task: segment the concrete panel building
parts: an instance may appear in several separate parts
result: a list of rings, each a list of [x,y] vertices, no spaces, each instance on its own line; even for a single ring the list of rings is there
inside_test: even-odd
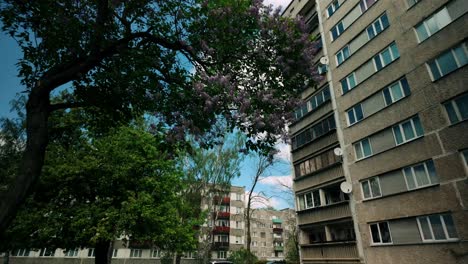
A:
[[[296,120],[290,127],[292,138],[292,154],[295,171],[294,185],[297,202],[297,218],[301,233],[301,263],[468,263],[468,67],[468,2],[463,0],[310,0],[293,0],[284,11],[283,17],[304,17],[312,35],[321,42],[316,64],[325,79],[318,86],[305,89],[302,94],[305,104],[296,111]],[[348,194],[342,192],[338,186],[345,181],[352,185],[352,191]]]

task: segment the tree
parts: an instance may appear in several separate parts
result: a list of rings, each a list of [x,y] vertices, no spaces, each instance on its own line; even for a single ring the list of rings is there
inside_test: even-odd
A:
[[[26,114],[26,145],[19,173],[0,200],[0,234],[4,231],[40,177],[48,143],[49,116],[55,111],[80,107],[93,109],[95,117],[109,126],[140,115],[146,111],[155,114],[159,124],[170,128],[167,139],[179,140],[187,132],[199,135],[208,131],[220,115],[226,119],[230,128],[238,127],[250,136],[264,134],[263,140],[246,142],[250,149],[268,149],[276,140],[274,136],[285,132],[285,125],[291,117],[290,113],[297,103],[295,99],[303,88],[313,84],[317,75],[312,58],[317,48],[311,43],[303,21],[292,21],[281,17],[279,10],[272,12],[271,8],[264,8],[261,0],[238,0],[234,1],[216,0],[121,1],[117,0],[59,1],[52,0],[34,1],[4,0],[0,5],[0,18],[3,24],[2,29],[15,39],[24,53],[18,64],[19,75],[27,93]],[[51,102],[51,94],[64,86],[70,95],[57,102]]]
[[[182,213],[190,207],[178,193],[184,188],[182,173],[165,149],[169,149],[164,140],[164,134],[147,133],[140,124],[132,127],[122,127],[111,130],[109,134],[98,138],[92,138],[80,127],[73,126],[75,116],[73,112],[67,114],[69,123],[63,122],[61,133],[54,141],[61,141],[73,135],[71,144],[50,144],[42,177],[33,194],[19,212],[18,216],[6,233],[2,245],[4,249],[21,248],[37,248],[44,247],[73,249],[79,247],[95,248],[95,263],[110,263],[112,242],[122,236],[131,243],[137,241],[158,247],[164,250],[193,250],[196,244],[194,225],[199,224],[198,219],[185,216],[184,222],[180,221]],[[59,134],[52,131],[51,135]],[[63,135],[64,129],[68,135]]]
[[[253,211],[252,206],[254,202],[262,202],[265,198],[262,197],[261,194],[257,195],[254,192],[255,188],[257,184],[262,178],[269,167],[274,163],[273,159],[274,155],[272,152],[269,156],[261,155],[257,155],[257,161],[254,174],[252,178],[252,185],[248,193],[247,204],[247,208],[245,212],[246,225],[247,229],[246,233],[247,237],[247,246],[246,250],[251,254],[251,239],[252,241],[251,234],[251,215]],[[254,262],[245,262],[251,264]]]
[[[183,180],[187,187],[182,192],[183,198],[191,204],[190,211],[186,211],[187,216],[190,217],[202,215],[206,222],[216,222],[221,206],[221,199],[213,199],[216,197],[223,197],[230,192],[231,181],[240,175],[240,164],[244,157],[242,150],[245,145],[245,138],[241,133],[238,132],[223,136],[224,140],[218,142],[210,148],[203,148],[193,140],[191,143],[190,154],[182,157],[182,162],[184,174]],[[214,239],[212,235],[213,227],[203,226],[198,231],[199,242],[197,251],[200,262],[204,264],[209,261]],[[220,133],[228,133],[221,123],[219,129]],[[202,204],[207,207],[201,209]],[[178,257],[177,261],[181,260]]]
[[[240,249],[231,253],[228,259],[230,261],[234,263],[232,264],[241,264],[252,263],[252,264],[257,262],[257,257],[249,251],[243,248]]]

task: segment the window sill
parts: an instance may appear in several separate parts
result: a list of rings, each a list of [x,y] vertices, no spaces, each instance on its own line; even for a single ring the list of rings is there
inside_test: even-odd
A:
[[[360,200],[364,203],[368,202],[385,198],[399,195],[407,193],[415,192],[421,190],[427,189],[440,186],[440,183],[434,183],[436,184],[432,184],[417,188],[409,190],[404,191],[400,191],[395,193],[390,194],[377,197]],[[373,177],[375,177],[374,175]],[[371,176],[370,178],[372,178]]]
[[[331,207],[339,206],[344,204],[348,204],[349,202],[348,200],[344,200],[344,201],[337,202],[332,204],[323,205],[318,207],[309,208],[302,210],[296,212],[299,214],[301,214],[306,213],[312,211],[318,211],[324,209],[333,208]]]

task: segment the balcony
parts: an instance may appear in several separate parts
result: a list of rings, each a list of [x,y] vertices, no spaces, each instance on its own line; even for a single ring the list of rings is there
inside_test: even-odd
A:
[[[351,217],[351,213],[348,201],[343,201],[338,203],[310,209],[301,211],[298,212],[298,225],[303,225],[312,223],[316,223],[344,218]]]
[[[225,197],[220,198],[219,196],[215,196],[213,200],[215,204],[228,205],[230,204],[230,197],[227,196]]]
[[[230,212],[215,212],[213,213],[215,218],[218,219],[229,219],[230,217]]]
[[[275,224],[282,224],[282,220],[277,218],[273,219],[272,218],[272,223]]]
[[[333,242],[317,244],[313,244],[301,245],[301,251],[302,261],[306,261],[309,263],[322,263],[331,261],[335,262],[352,263],[359,263],[359,258],[357,248],[355,242],[351,241],[352,242]]]
[[[229,247],[229,242],[214,242],[213,244],[213,248],[216,249],[222,250],[224,249],[228,249]]]
[[[282,246],[274,246],[274,251],[284,251],[284,247]]]
[[[218,234],[225,233],[229,233],[230,231],[230,227],[226,226],[214,226],[213,231],[213,233],[220,233]]]
[[[273,229],[273,233],[282,233],[283,232],[283,228],[279,227],[274,227]]]

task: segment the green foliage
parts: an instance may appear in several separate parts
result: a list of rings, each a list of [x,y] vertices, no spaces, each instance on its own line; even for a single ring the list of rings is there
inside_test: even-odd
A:
[[[69,135],[75,134],[70,138],[64,132],[64,138],[57,138],[52,140],[59,142],[65,139],[74,139],[68,144],[50,144],[41,180],[33,195],[21,209],[14,223],[6,232],[10,242],[2,245],[7,248],[30,247],[60,247],[64,248],[91,247],[98,241],[111,241],[125,234],[132,240],[150,241],[162,249],[193,250],[196,244],[194,225],[199,224],[197,219],[187,217],[181,222],[181,214],[188,206],[178,193],[186,187],[182,181],[182,174],[172,159],[162,149],[164,138],[160,135],[147,133],[144,126],[135,126],[112,129],[108,135],[98,138],[87,137],[84,130],[77,128],[67,130]],[[68,121],[73,122],[74,115],[70,114]],[[72,125],[64,121],[62,128]]]
[[[268,261],[266,260],[259,260],[254,263],[256,264],[267,264]]]
[[[253,254],[247,250],[243,248],[239,249],[241,250],[233,251],[231,254],[228,259],[228,260],[233,262],[235,264],[253,264],[257,262],[257,257]]]

